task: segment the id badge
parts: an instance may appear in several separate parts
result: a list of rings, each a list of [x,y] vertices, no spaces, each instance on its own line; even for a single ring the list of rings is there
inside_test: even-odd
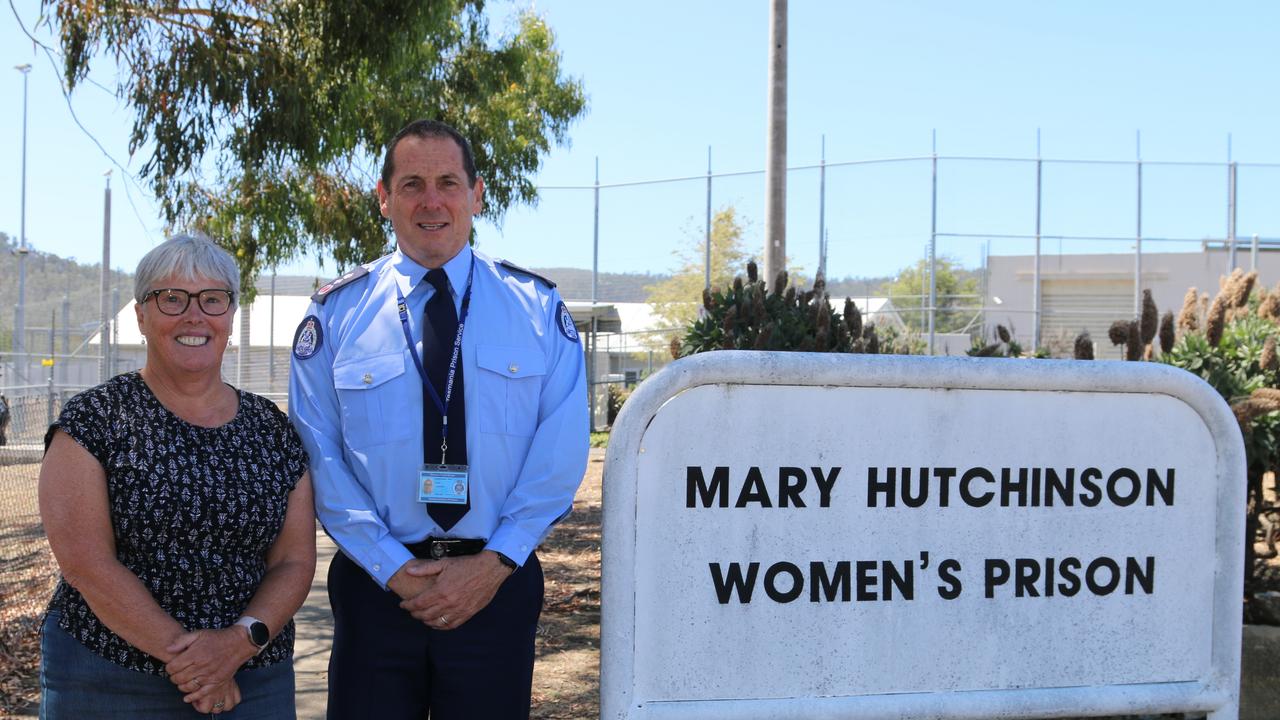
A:
[[[424,464],[420,470],[418,494],[418,502],[432,504],[463,505],[467,503],[468,495],[468,465],[446,465]]]

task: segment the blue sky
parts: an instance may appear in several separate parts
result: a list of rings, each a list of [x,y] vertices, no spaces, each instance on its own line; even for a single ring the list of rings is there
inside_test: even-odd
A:
[[[1198,239],[1226,233],[1228,134],[1231,157],[1239,162],[1238,234],[1280,238],[1280,170],[1246,163],[1280,163],[1280,46],[1275,42],[1280,6],[1262,2],[1207,3],[1163,0],[1046,2],[828,2],[791,0],[789,20],[789,166],[818,165],[824,137],[827,163],[930,155],[935,135],[939,155],[1033,157],[1054,158],[1134,161],[1141,136],[1144,236]],[[583,80],[589,97],[588,114],[571,128],[572,145],[549,154],[537,181],[544,186],[591,186],[597,160],[602,184],[705,175],[709,145],[715,172],[759,171],[765,164],[768,3],[688,0],[627,3],[539,0],[534,8],[554,27],[567,72]],[[91,261],[100,257],[103,174],[112,164],[72,121],[52,66],[22,35],[12,11],[0,10],[0,108],[0,230],[18,235],[23,78],[10,66],[30,61],[27,236],[34,248]],[[831,276],[890,274],[923,256],[930,234],[930,163],[921,160],[831,167],[825,181]],[[943,160],[939,174],[939,250],[976,266],[984,253],[1030,253],[1028,240],[956,237],[952,234],[1017,235],[1034,232],[1035,175],[1032,163]],[[692,181],[601,190],[599,265],[609,271],[666,271],[674,265],[673,250],[699,238],[705,212],[705,178]],[[1046,236],[1089,235],[1128,237],[1136,232],[1136,168],[1128,164],[1045,164],[1041,230]],[[488,253],[531,266],[592,266],[592,192],[548,189],[537,208],[513,208],[501,228],[482,224],[479,243]],[[130,268],[163,234],[147,193],[130,184],[131,206],[118,167],[113,178],[113,265]],[[817,266],[819,183],[816,169],[788,175],[788,254],[810,271]],[[127,158],[128,110],[99,88],[85,84],[71,98],[76,114],[112,157],[136,171],[144,158]],[[715,180],[713,205],[733,204],[749,223],[748,246],[762,246],[764,175],[753,174]],[[1129,241],[1052,240],[1045,252],[1125,251]],[[494,31],[501,32],[524,4],[490,0]],[[13,0],[19,16],[30,28],[39,13],[37,0]],[[1193,249],[1195,243],[1153,243],[1145,249]],[[111,87],[111,66],[103,63],[92,76]],[[316,270],[312,260],[285,270]],[[1209,163],[1189,166],[1161,165],[1166,161]]]

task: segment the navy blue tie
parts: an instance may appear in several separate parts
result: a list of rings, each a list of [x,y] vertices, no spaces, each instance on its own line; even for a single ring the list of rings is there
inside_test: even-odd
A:
[[[425,307],[423,337],[424,357],[427,375],[439,398],[444,401],[447,387],[449,368],[458,327],[458,319],[447,276],[443,269],[430,269],[425,279],[436,289]],[[462,361],[459,356],[448,412],[448,425],[447,448],[444,458],[445,465],[467,465],[464,388]],[[428,393],[424,393],[423,406],[424,463],[437,464],[441,462],[441,439],[442,417]],[[450,530],[469,510],[469,499],[464,505],[427,504],[429,516],[444,530]]]

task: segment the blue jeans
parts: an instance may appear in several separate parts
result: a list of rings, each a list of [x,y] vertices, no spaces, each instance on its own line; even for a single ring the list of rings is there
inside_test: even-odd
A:
[[[42,628],[40,679],[41,691],[40,720],[79,720],[85,718],[120,719],[144,718],[150,720],[192,720],[203,716],[182,700],[183,694],[166,678],[125,668],[95,654],[58,626],[58,613],[50,612]],[[208,716],[228,720],[290,720],[296,718],[294,673],[291,662],[281,662],[264,668],[240,671],[234,676],[242,695],[242,702],[230,711]]]

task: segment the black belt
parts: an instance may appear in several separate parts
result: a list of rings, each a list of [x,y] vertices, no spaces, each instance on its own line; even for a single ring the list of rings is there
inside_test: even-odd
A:
[[[439,559],[445,557],[474,555],[480,552],[485,548],[487,541],[483,539],[441,539],[429,537],[419,542],[405,545],[407,549],[417,558],[432,559]]]

